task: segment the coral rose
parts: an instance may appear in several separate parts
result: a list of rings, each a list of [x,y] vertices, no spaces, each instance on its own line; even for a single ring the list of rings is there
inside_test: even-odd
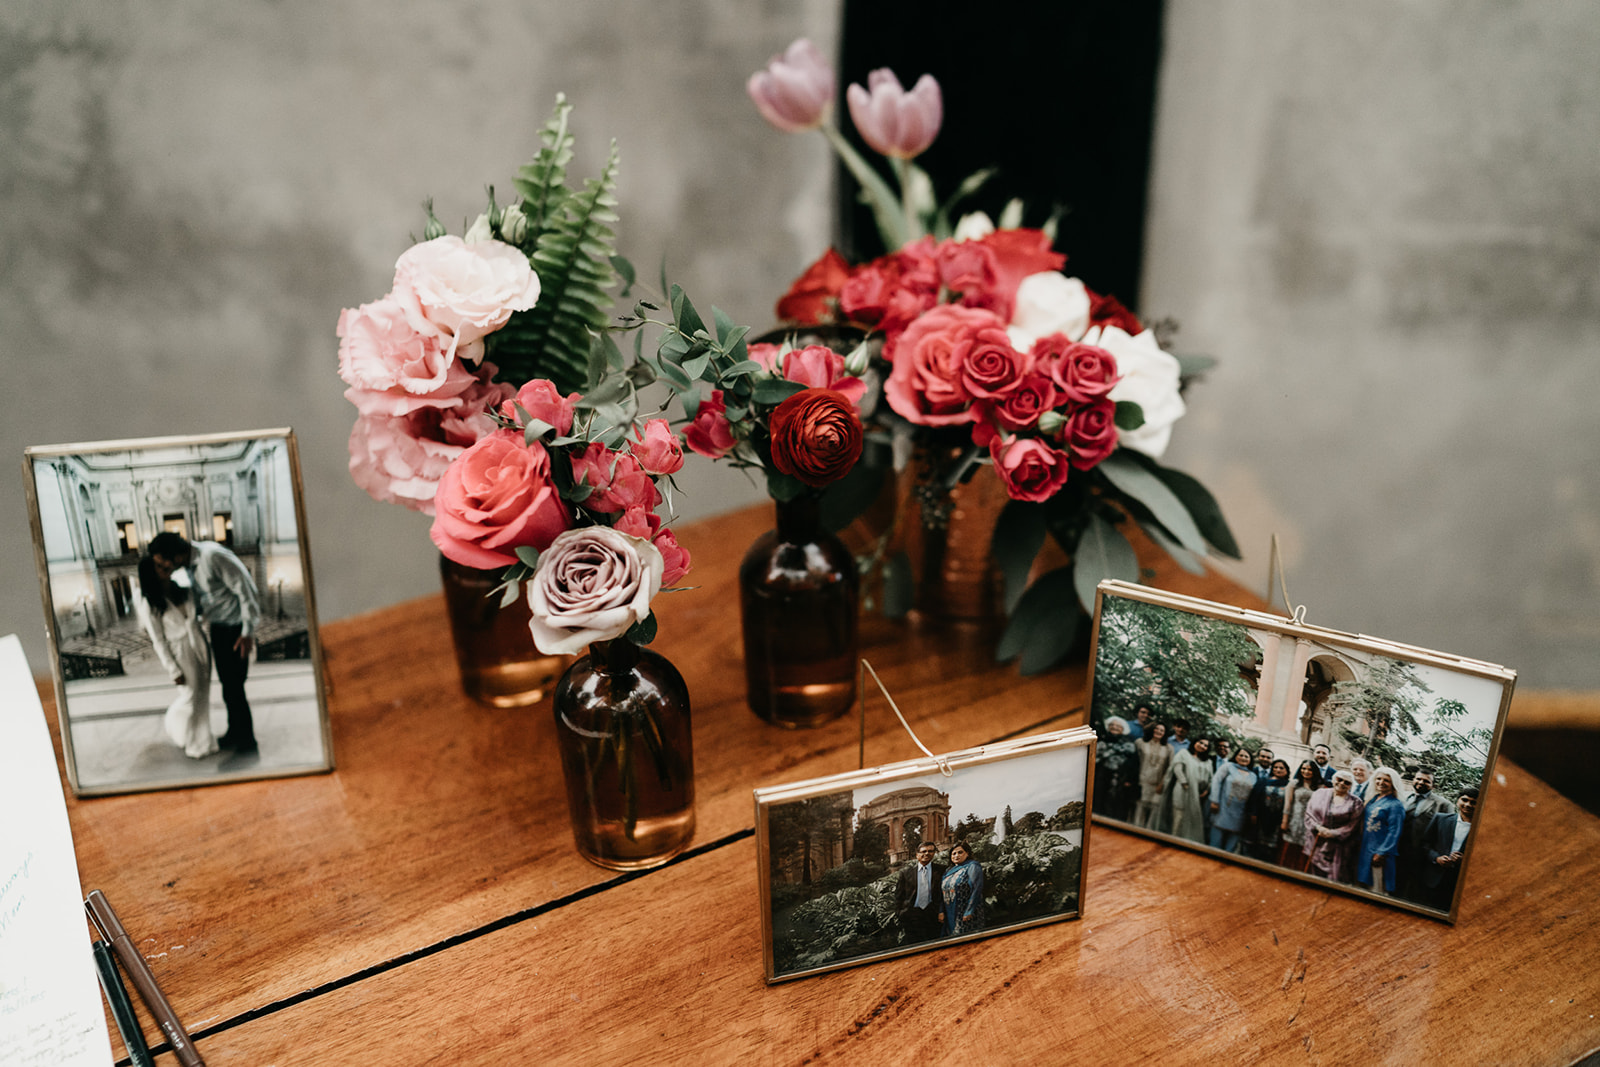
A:
[[[910,324],[895,341],[891,356],[892,370],[884,389],[890,406],[905,419],[920,425],[953,425],[972,421],[971,395],[963,381],[963,373],[973,347],[986,339],[1006,342],[1003,323],[992,312],[955,305],[940,305],[930,310]]]
[[[812,487],[820,488],[840,478],[852,468],[861,455],[863,442],[862,424],[852,401],[842,393],[835,390],[812,388],[789,397],[775,408],[770,417],[771,453],[774,468]]]
[[[487,436],[463,452],[442,475],[435,500],[435,518],[429,536],[450,560],[484,570],[516,563],[515,549],[522,545],[543,551],[572,522],[570,512],[550,480],[550,458],[540,444],[526,445],[518,431],[502,430]]]
[[[547,655],[576,654],[593,642],[616,639],[649,616],[651,601],[661,588],[664,566],[660,551],[649,542],[603,525],[566,530],[541,554],[533,576],[527,581],[527,598],[531,613],[530,629],[535,645]]]
[[[1050,498],[1067,482],[1070,469],[1067,455],[1035,438],[997,438],[990,442],[989,448],[995,467],[1011,498],[1031,502],[1041,502]]]

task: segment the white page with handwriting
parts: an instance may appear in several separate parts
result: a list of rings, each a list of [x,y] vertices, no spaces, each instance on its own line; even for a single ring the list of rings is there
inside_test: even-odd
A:
[[[18,637],[0,637],[0,1063],[10,1067],[105,1065],[113,1063],[63,792],[41,703]]]

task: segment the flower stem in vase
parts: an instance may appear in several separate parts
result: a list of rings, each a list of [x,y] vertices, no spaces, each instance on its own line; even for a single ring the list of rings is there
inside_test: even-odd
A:
[[[694,833],[694,783],[689,694],[681,676],[667,659],[621,638],[592,643],[589,654],[577,660],[557,684],[554,701],[571,820],[577,849],[589,861],[609,869],[632,870],[661,865],[688,845]]]
[[[756,539],[739,568],[748,701],[754,713],[772,724],[790,728],[819,726],[846,713],[855,701],[858,646],[858,577],[853,556],[836,537],[822,529],[816,496],[805,494],[777,504],[777,528]]]
[[[543,699],[560,675],[567,657],[542,654],[533,645],[529,631],[529,607],[522,597],[502,607],[499,592],[499,571],[466,567],[440,554],[440,571],[463,690],[473,699],[488,706],[505,708],[529,706]]]

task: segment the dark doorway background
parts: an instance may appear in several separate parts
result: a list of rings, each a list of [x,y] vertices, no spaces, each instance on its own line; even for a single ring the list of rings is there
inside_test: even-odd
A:
[[[954,3],[949,0],[844,0],[837,105],[840,126],[869,160],[878,158],[856,138],[844,100],[845,85],[865,84],[869,71],[888,66],[908,89],[925,72],[935,76],[943,92],[944,122],[938,138],[917,163],[931,175],[938,196],[947,197],[965,177],[984,166],[997,166],[1000,172],[957,212],[984,210],[994,219],[1010,198],[1020,197],[1026,205],[1024,225],[1041,226],[1058,203],[1064,209],[1054,247],[1068,256],[1067,273],[1137,309],[1163,5],[1160,0],[1059,0],[1055,2]],[[838,172],[837,248],[854,263],[884,252],[869,211],[856,204],[856,184],[841,165]]]

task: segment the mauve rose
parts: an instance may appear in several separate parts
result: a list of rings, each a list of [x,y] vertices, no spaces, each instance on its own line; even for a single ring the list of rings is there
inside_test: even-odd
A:
[[[869,73],[867,89],[852,83],[847,89],[847,102],[852,119],[863,140],[876,151],[884,155],[902,159],[912,159],[927,149],[936,137],[942,122],[942,99],[938,83],[931,75],[923,74],[908,93],[891,70],[884,68]]]
[[[663,586],[673,586],[689,572],[691,563],[690,554],[678,544],[672,531],[665,527],[660,516],[640,506],[631,506],[613,523],[613,528],[630,535],[651,541],[662,554],[664,563]]]
[[[565,436],[571,431],[575,415],[575,404],[583,398],[577,391],[562,397],[553,382],[545,379],[534,379],[524,384],[517,392],[513,402],[509,401],[502,405],[501,411],[504,416],[511,419],[517,418],[515,405],[520,405],[532,420],[543,421],[554,428],[557,436]]]
[[[997,323],[976,330],[961,369],[963,388],[974,398],[989,400],[1001,399],[1015,389],[1031,368],[1032,359],[1012,347],[1003,327]]]
[[[542,552],[573,520],[550,478],[550,459],[541,444],[525,445],[521,432],[503,429],[484,438],[461,454],[440,479],[435,505],[435,519],[429,535],[443,554],[462,565],[483,569],[507,566],[516,562],[515,548],[526,545]]]
[[[684,431],[685,443],[695,452],[712,459],[720,458],[732,450],[736,443],[731,426],[725,415],[726,409],[722,390],[713,390],[710,399],[701,401],[694,418]]]
[[[682,468],[684,459],[680,442],[665,419],[649,419],[641,426],[634,426],[634,436],[630,441],[630,450],[645,472],[654,475],[671,475]]]
[[[792,283],[787,293],[776,303],[776,316],[781,321],[801,325],[816,325],[833,321],[840,292],[850,273],[849,265],[836,250],[830,248]]]
[[[540,283],[525,254],[512,246],[493,240],[469,243],[451,234],[413,245],[397,261],[392,297],[401,305],[412,326],[420,333],[433,333],[445,339],[446,350],[455,357],[469,358],[461,349],[502,327],[513,313],[534,307],[540,294]]]
[[[937,305],[910,324],[895,340],[891,357],[892,369],[884,390],[891,408],[907,420],[920,425],[952,425],[972,421],[971,396],[963,382],[963,373],[969,353],[984,331],[1003,330],[1003,323],[989,311],[955,305]]]
[[[772,57],[766,69],[751,75],[747,82],[747,93],[768,122],[783,132],[796,132],[814,128],[821,124],[834,97],[835,87],[834,73],[820,50],[809,39],[801,38],[793,42],[782,55]]]
[[[801,349],[792,350],[783,357],[783,377],[811,388],[829,389],[842,393],[855,405],[859,405],[866,392],[866,386],[862,379],[846,374],[844,357],[821,345],[811,345]]]
[[[1079,470],[1087,470],[1097,465],[1111,454],[1118,445],[1119,432],[1115,424],[1115,402],[1109,399],[1103,399],[1080,406],[1073,410],[1061,432],[1062,439],[1069,449],[1071,466]]]
[[[541,554],[533,576],[527,581],[527,598],[531,613],[530,629],[536,648],[548,655],[577,654],[593,642],[617,639],[649,615],[651,602],[662,586],[664,563],[660,551],[648,541],[605,526],[590,526],[564,531]]]
[[[1081,339],[1088,326],[1090,301],[1082,281],[1049,270],[1022,279],[1017,291],[1008,329],[1013,345],[1022,350],[1029,350],[1039,338],[1060,332],[1071,340]]]
[[[1140,405],[1145,421],[1138,429],[1120,432],[1120,444],[1159,459],[1169,444],[1172,425],[1187,412],[1180,393],[1180,366],[1176,358],[1161,350],[1151,330],[1132,336],[1116,326],[1091,327],[1082,340],[1107,350],[1114,358],[1122,376],[1108,395],[1112,401],[1130,401]]]
[[[661,496],[653,481],[633,455],[612,451],[600,442],[590,442],[581,453],[572,454],[570,458],[572,475],[575,484],[585,484],[593,487],[593,491],[580,505],[588,511],[605,513],[625,512],[629,506],[638,505],[652,510],[660,501]]]
[[[1067,482],[1070,469],[1067,455],[1035,438],[996,438],[988,445],[995,467],[1011,498],[1033,502],[1041,502],[1050,498]]]
[[[1065,334],[1052,334],[1036,343],[1033,350],[1036,359],[1042,359],[1041,367],[1047,367],[1052,378],[1066,399],[1073,404],[1090,404],[1108,395],[1119,379],[1116,359],[1106,350],[1097,346],[1066,341]]]
[[[853,402],[844,394],[834,390],[812,388],[788,397],[772,411],[769,424],[773,465],[782,473],[790,475],[815,488],[826,486],[849,472],[861,455],[863,430]]]

